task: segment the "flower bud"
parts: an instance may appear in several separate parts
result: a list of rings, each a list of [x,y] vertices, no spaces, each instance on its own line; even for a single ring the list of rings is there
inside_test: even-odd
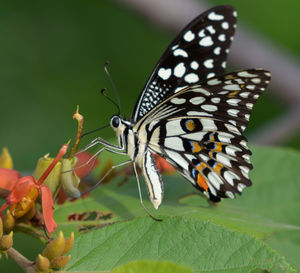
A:
[[[65,241],[65,247],[63,252],[62,255],[64,255],[69,252],[72,248],[74,243],[74,232],[72,232],[70,236],[71,237],[66,238]]]
[[[52,268],[56,268],[58,269],[66,266],[69,261],[71,257],[71,255],[67,255],[69,256],[61,256],[54,258],[51,262],[51,266]]]
[[[36,259],[36,263],[35,268],[37,272],[48,272],[49,267],[50,265],[50,261],[45,257],[40,254],[39,253]]]
[[[73,166],[70,159],[62,159],[62,167],[61,172],[62,170],[61,178],[61,182],[65,193],[70,197],[75,198],[79,198],[80,196],[80,192],[78,189],[78,188],[80,181],[79,177],[72,171],[73,167]]]
[[[13,231],[12,231],[7,235],[2,236],[2,238],[0,238],[0,251],[5,251],[12,247],[13,243]]]
[[[6,233],[10,232],[14,227],[16,222],[14,217],[11,213],[10,210],[7,210],[6,213],[6,215],[4,215],[3,220],[3,228]]]
[[[48,186],[50,188],[52,195],[55,194],[60,183],[61,167],[61,162],[57,162],[57,163],[53,169],[45,180],[43,184]],[[34,176],[36,180],[38,180],[50,165],[54,159],[49,157],[48,156],[48,155],[43,156],[45,157],[40,158],[38,162],[35,170],[33,176]]]
[[[59,234],[59,236],[55,239],[48,243],[42,254],[42,255],[46,257],[51,261],[52,259],[56,257],[61,256],[65,248],[65,240],[62,231],[60,231]]]
[[[13,169],[13,163],[10,153],[9,153],[7,148],[4,147],[2,151],[2,154],[0,154],[0,167],[3,168],[9,169]]]

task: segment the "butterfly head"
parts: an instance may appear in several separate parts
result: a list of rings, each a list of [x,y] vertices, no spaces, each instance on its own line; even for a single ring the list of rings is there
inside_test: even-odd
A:
[[[115,130],[117,130],[121,124],[121,120],[119,116],[117,115],[113,115],[110,121],[110,123],[111,127]]]

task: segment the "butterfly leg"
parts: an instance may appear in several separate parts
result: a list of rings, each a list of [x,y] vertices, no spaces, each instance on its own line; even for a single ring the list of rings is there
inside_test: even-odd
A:
[[[93,165],[91,166],[91,170],[92,169],[96,161],[96,158],[104,151],[108,151],[112,153],[126,155],[126,153],[121,151],[116,151],[112,149],[110,149],[106,147],[103,147],[99,150],[87,161],[81,165],[75,168],[76,169],[82,168],[83,167],[89,164],[90,164],[91,161],[93,161]],[[76,155],[84,151],[84,150],[77,152]]]
[[[108,148],[114,149],[120,151],[124,150],[124,145],[121,144],[121,146],[114,145],[108,142],[100,137],[98,137],[92,141],[82,150],[79,152],[83,152],[87,150],[96,145],[101,144]]]
[[[143,202],[141,191],[139,179],[138,173],[136,167],[136,165],[133,161],[133,167],[136,178],[137,183],[138,187],[139,197],[140,198],[140,202],[143,208],[146,212],[153,220],[158,221],[162,221],[162,219],[155,218],[148,210],[145,206]]]
[[[81,192],[81,196],[87,193],[88,192],[89,192],[98,187],[104,180],[113,170],[113,169],[123,166],[132,162],[132,160],[128,160],[126,161],[125,161],[119,164],[112,166],[98,182],[86,191],[82,193]]]

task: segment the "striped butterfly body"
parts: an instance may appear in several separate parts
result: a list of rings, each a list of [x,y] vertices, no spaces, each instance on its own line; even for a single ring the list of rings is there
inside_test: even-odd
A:
[[[130,120],[126,120],[118,115],[111,117],[111,126],[115,131],[119,141],[119,146],[112,145],[101,138],[95,139],[88,147],[100,143],[105,146],[98,153],[106,150],[116,153],[129,155],[130,160],[116,166],[132,163],[137,179],[136,165],[141,168],[148,190],[149,196],[153,206],[157,209],[163,200],[163,182],[152,154],[157,154],[164,158],[184,177],[195,187],[205,194],[209,199],[215,202],[219,201],[223,198],[234,198],[236,194],[240,194],[244,188],[251,185],[248,174],[252,167],[250,160],[251,153],[247,146],[247,140],[242,134],[248,123],[253,106],[260,95],[270,80],[270,73],[261,69],[252,69],[228,74],[224,74],[227,56],[236,25],[236,12],[232,6],[218,6],[201,14],[183,29],[166,50],[160,59],[139,97]]]

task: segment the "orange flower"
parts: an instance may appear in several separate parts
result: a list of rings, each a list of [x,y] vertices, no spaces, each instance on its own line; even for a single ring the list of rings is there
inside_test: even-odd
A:
[[[11,189],[5,188],[12,191],[6,199],[6,203],[4,203],[0,209],[0,214],[9,206],[12,214],[17,218],[22,216],[31,209],[39,194],[41,196],[42,204],[43,216],[46,228],[50,234],[56,229],[56,224],[53,218],[53,200],[51,192],[48,186],[44,185],[43,183],[49,174],[53,169],[58,162],[63,156],[67,152],[68,144],[64,144],[61,148],[58,154],[46,170],[37,181],[33,176],[25,176],[20,178],[16,180],[13,188]],[[6,184],[0,185],[0,187]],[[1,175],[0,180],[1,182]]]

